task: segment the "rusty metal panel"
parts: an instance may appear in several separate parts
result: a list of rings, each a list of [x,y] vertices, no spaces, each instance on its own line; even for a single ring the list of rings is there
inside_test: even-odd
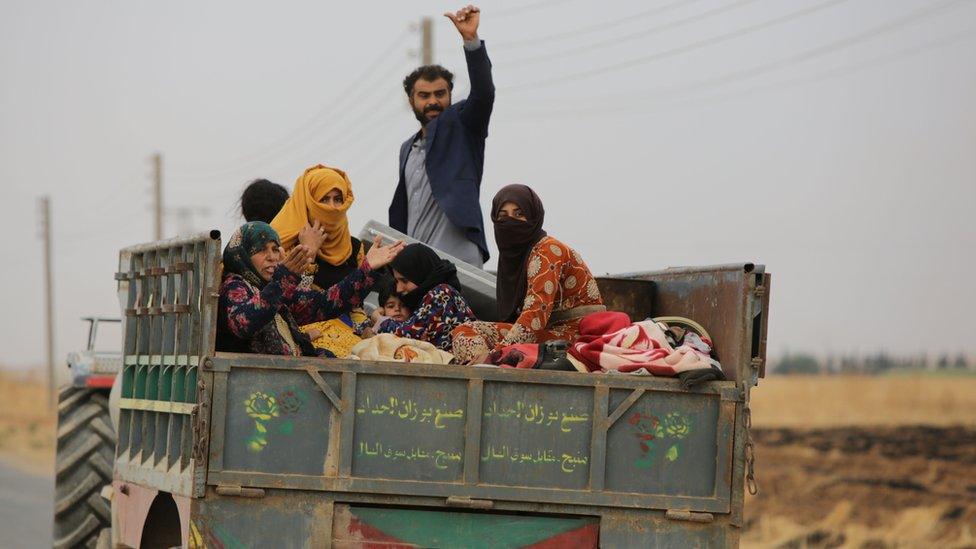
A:
[[[311,494],[294,491],[271,491],[259,498],[219,496],[211,488],[204,499],[192,500],[189,534],[184,546],[193,549],[259,547],[292,548],[327,547],[327,538],[331,536],[331,501],[323,497],[315,497]]]
[[[608,310],[624,312],[634,321],[641,321],[653,315],[653,304],[654,286],[652,282],[646,280],[610,277],[596,277],[602,300]]]
[[[670,520],[656,513],[641,514],[610,511],[601,517],[600,545],[604,548],[622,548],[683,549],[691,547],[717,549],[738,547],[738,529],[728,527],[728,523],[704,523]]]
[[[768,328],[771,281],[772,275],[769,273],[762,273],[762,277],[760,284],[762,289],[761,296],[756,308],[758,309],[754,315],[753,337],[753,352],[754,358],[759,360],[760,365],[758,377],[765,378],[766,364],[767,336]]]
[[[357,375],[354,434],[351,441],[353,448],[352,473],[353,477],[452,482],[460,480],[462,475],[465,438],[466,401],[468,384],[461,380],[441,380],[434,378],[409,378],[374,375]]]
[[[652,316],[680,316],[692,319],[702,324],[712,337],[715,352],[728,377],[735,380],[748,379],[751,374],[752,362],[753,301],[758,298],[752,293],[755,286],[754,277],[763,272],[763,266],[750,263],[694,268],[674,268],[661,271],[629,274],[624,276],[653,282]]]
[[[589,477],[590,449],[592,425],[593,392],[591,388],[550,385],[528,385],[500,382],[490,382],[485,384],[481,422],[480,482],[484,484],[527,486],[583,490],[587,488]]]
[[[713,396],[655,392],[643,393],[609,429],[607,443],[609,449],[606,477],[606,489],[615,491],[700,496],[711,496],[715,494],[717,479],[716,456],[722,442],[716,439],[720,400]],[[610,410],[618,409],[632,391],[615,390],[610,392]]]
[[[495,513],[474,513],[393,507],[371,507],[340,504],[335,509],[332,546],[343,547],[379,546],[388,548],[462,547],[473,549],[516,549],[530,547],[569,547],[582,549],[598,547],[599,533],[599,518],[582,516],[555,516]]]
[[[227,469],[245,471],[256,470],[275,473],[324,474],[332,424],[332,405],[309,375],[303,371],[281,373],[248,369],[234,372],[228,379],[226,401],[227,410],[222,441],[223,446],[222,465]],[[324,374],[324,381],[335,388],[339,387],[339,374]]]

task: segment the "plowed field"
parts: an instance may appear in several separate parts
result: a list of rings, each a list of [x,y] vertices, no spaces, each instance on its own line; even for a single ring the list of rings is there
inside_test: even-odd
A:
[[[868,547],[976,547],[976,409],[973,405],[976,392],[976,379],[784,378],[771,380],[753,394],[758,403],[768,395],[768,401],[756,406],[756,424],[773,426],[755,428],[760,495],[746,498],[746,526],[742,545],[749,547]],[[807,422],[818,427],[803,427],[804,410],[816,409]],[[836,385],[844,388],[840,395],[830,392]],[[819,394],[820,398],[798,398],[802,394]]]

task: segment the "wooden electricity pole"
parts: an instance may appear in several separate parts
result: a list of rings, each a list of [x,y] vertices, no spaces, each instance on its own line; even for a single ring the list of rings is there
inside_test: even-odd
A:
[[[54,340],[52,265],[50,200],[48,196],[40,197],[41,235],[43,242],[44,266],[45,299],[46,333],[48,392],[48,408],[53,408],[55,403]]]
[[[154,212],[155,230],[154,232],[155,240],[162,240],[163,236],[163,214],[164,210],[163,203],[163,193],[162,188],[163,184],[162,169],[162,157],[161,153],[155,153],[152,158],[154,171],[153,177],[154,185]]]
[[[433,21],[431,17],[423,17],[421,21],[421,65],[428,65],[433,64]]]

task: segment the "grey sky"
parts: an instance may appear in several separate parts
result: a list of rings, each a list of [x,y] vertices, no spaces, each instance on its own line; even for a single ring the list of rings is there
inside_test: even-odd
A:
[[[498,94],[488,145],[482,204],[502,185],[519,181],[533,186],[546,202],[548,231],[578,249],[597,274],[743,261],[763,262],[774,274],[770,352],[976,352],[973,275],[976,270],[976,62],[976,0],[669,0],[612,2],[514,0],[483,3],[482,33],[492,58]],[[40,243],[37,237],[37,196],[48,192],[53,202],[58,357],[84,343],[83,314],[118,314],[112,276],[120,246],[151,240],[149,157],[155,150],[165,153],[167,207],[210,208],[192,220],[192,227],[234,229],[238,193],[249,178],[266,176],[290,188],[303,169],[318,162],[347,169],[357,196],[349,217],[356,231],[368,218],[384,219],[396,180],[397,145],[417,128],[400,88],[420,39],[407,28],[420,17],[460,6],[438,2],[55,2],[6,0],[0,4],[0,209],[9,258],[2,272],[4,315],[0,316],[1,365],[39,364],[44,358]],[[468,89],[459,39],[449,20],[435,19],[436,59],[459,74],[456,100]],[[170,216],[167,233],[188,228]]]

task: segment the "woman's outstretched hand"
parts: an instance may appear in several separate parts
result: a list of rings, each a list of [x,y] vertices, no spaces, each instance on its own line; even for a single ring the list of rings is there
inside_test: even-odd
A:
[[[314,255],[305,245],[297,245],[287,252],[284,259],[281,264],[287,269],[293,273],[300,275],[304,273],[307,265],[314,260]]]
[[[387,265],[398,255],[405,245],[403,241],[397,241],[387,246],[383,246],[381,236],[377,235],[374,239],[373,245],[369,250],[365,258],[371,269],[377,269]]]

